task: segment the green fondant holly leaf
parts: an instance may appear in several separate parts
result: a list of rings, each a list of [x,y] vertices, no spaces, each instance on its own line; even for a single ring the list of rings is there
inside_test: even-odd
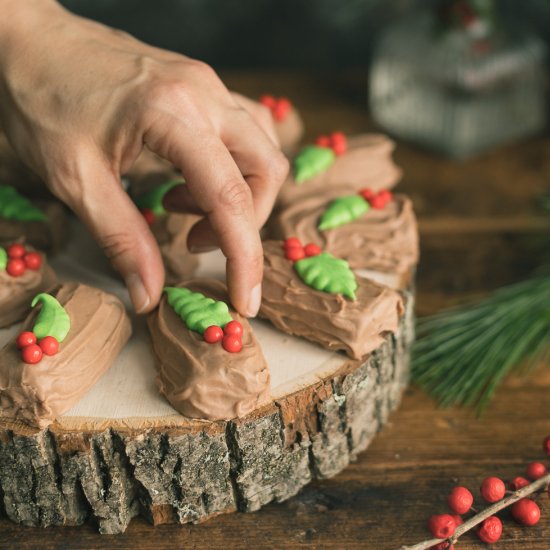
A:
[[[294,170],[296,183],[300,184],[327,170],[333,163],[335,159],[335,154],[333,150],[327,147],[323,147],[315,145],[311,145],[306,147],[294,158]]]
[[[0,218],[23,222],[32,221],[47,221],[46,215],[36,207],[26,198],[19,193],[14,187],[6,185],[0,185]]]
[[[139,209],[149,208],[156,216],[161,216],[167,213],[163,206],[163,200],[166,193],[176,186],[185,183],[181,180],[170,180],[139,196],[134,200]]]
[[[226,303],[209,298],[199,292],[194,292],[186,288],[170,287],[164,287],[168,302],[183,321],[188,328],[201,334],[210,326],[216,325],[222,328],[232,320],[228,307]]]
[[[31,306],[34,307],[41,301],[42,307],[37,316],[33,329],[34,333],[39,340],[48,336],[53,336],[58,342],[62,342],[67,335],[70,329],[70,319],[65,309],[61,305],[58,300],[49,294],[43,293],[39,293],[32,301]]]
[[[322,231],[339,227],[357,219],[370,209],[370,205],[364,198],[359,195],[348,195],[336,199],[330,204],[321,217],[318,229]]]
[[[318,255],[309,257],[295,262],[294,267],[303,281],[309,286],[317,290],[334,294],[340,293],[354,300],[356,299],[355,292],[358,285],[354,274],[346,261],[335,257],[329,253],[325,252]]]
[[[8,258],[7,252],[4,248],[0,247],[0,270],[2,270],[6,269]]]

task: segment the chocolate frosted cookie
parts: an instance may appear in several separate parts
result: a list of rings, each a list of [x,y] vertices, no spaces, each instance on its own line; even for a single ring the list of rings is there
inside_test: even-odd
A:
[[[59,251],[66,241],[69,233],[67,229],[67,218],[63,206],[55,201],[31,201],[13,187],[6,185],[0,185],[0,245],[19,240],[23,240],[35,247],[51,254]]]
[[[177,411],[187,417],[211,420],[227,420],[244,415],[270,400],[270,373],[261,349],[247,320],[227,307],[227,290],[223,283],[213,280],[191,280],[176,287],[167,287],[158,308],[148,316],[148,323],[158,370],[157,380],[160,391]]]
[[[384,135],[368,134],[353,136],[348,138],[338,131],[328,136],[319,136],[315,144],[303,148],[294,159],[292,172],[282,186],[278,199],[278,205],[285,206],[299,203],[304,197],[324,195],[333,191],[335,187],[346,186],[358,191],[363,188],[371,188],[374,192],[393,187],[401,178],[401,171],[394,163],[391,156],[395,144]]]
[[[260,98],[260,102],[269,109],[272,115],[275,130],[282,150],[286,155],[290,155],[294,153],[304,133],[304,127],[303,122],[298,112],[287,98],[281,97],[277,98],[272,95],[264,95]]]
[[[123,304],[118,298],[99,289],[76,283],[67,283],[51,294],[38,294],[31,303],[35,308],[26,320],[19,336],[0,350],[0,414],[3,418],[20,421],[41,428],[46,427],[80,400],[84,395],[110,367],[131,335],[131,324]]]
[[[388,333],[397,331],[400,318],[404,311],[403,299],[397,292],[354,274],[346,262],[327,252],[323,252],[315,245],[303,246],[296,238],[285,241],[264,241],[264,275],[260,316],[266,318],[281,330],[289,334],[299,336],[319,344],[328,349],[345,351],[352,359],[360,359],[380,346]]]
[[[189,232],[195,223],[200,220],[199,216],[188,214],[169,213],[164,209],[163,200],[166,193],[174,187],[184,183],[181,179],[164,180],[162,183],[158,183],[159,173],[150,179],[150,188],[134,197],[135,202],[150,226],[150,228],[158,243],[165,268],[167,284],[177,283],[192,276],[198,265],[198,256],[189,252],[187,245],[187,239]]]
[[[20,243],[13,243],[4,248],[0,246],[0,328],[4,328],[22,320],[30,310],[30,304],[33,297],[40,292],[48,291],[54,288],[57,283],[55,274],[48,264],[44,255],[36,251],[31,247],[25,246]]]
[[[419,256],[418,234],[416,220],[410,199],[403,195],[398,194],[394,195],[387,191],[375,193],[367,189],[360,193],[355,192],[350,186],[331,190],[326,195],[305,197],[299,201],[280,210],[272,216],[268,229],[270,237],[277,239],[284,239],[294,236],[304,243],[314,243],[324,250],[346,260],[352,269],[365,270],[386,274],[395,279],[397,287],[406,286]]]

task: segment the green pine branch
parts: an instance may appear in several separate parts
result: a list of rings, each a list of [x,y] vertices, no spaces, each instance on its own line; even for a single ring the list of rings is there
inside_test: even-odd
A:
[[[412,377],[414,381],[436,398],[442,406],[462,405],[473,406],[480,412],[485,408],[500,382],[510,371],[533,367],[550,358],[550,275],[540,275],[529,280],[500,289],[477,304],[461,306],[418,321],[418,338],[413,351]]]

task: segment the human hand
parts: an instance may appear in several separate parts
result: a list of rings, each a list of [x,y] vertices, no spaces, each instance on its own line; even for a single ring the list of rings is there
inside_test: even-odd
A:
[[[0,0],[3,16],[0,25],[0,123],[18,154],[46,183],[50,189],[82,219],[126,282],[136,311],[147,312],[157,305],[163,285],[164,273],[158,247],[145,221],[120,185],[120,175],[129,170],[144,145],[172,163],[184,175],[187,185],[168,194],[164,202],[169,210],[202,212],[206,217],[193,228],[189,236],[190,249],[198,251],[219,245],[227,259],[227,279],[231,301],[240,314],[255,316],[260,305],[263,258],[259,229],[266,220],[289,165],[276,145],[269,113],[230,93],[209,66],[184,56],[149,46],[125,34],[70,14],[52,0]]]

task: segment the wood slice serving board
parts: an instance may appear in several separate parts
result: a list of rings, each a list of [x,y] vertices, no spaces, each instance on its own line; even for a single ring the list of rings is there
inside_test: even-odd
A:
[[[254,511],[270,501],[281,501],[295,495],[310,479],[332,477],[363,451],[397,405],[408,378],[410,346],[414,337],[412,292],[405,291],[406,311],[397,334],[387,336],[385,343],[362,363],[279,332],[266,322],[254,320],[252,324],[271,370],[274,402],[236,421],[210,422],[186,419],[177,413],[155,389],[155,368],[144,318],[133,318],[134,335],[115,363],[77,405],[44,431],[33,430],[19,423],[0,419],[0,493],[7,516],[17,523],[36,526],[81,524],[89,518],[97,522],[101,533],[123,533],[132,517],[141,514],[155,525],[170,522],[200,522],[218,514],[235,511]],[[75,223],[69,249],[52,263],[62,280],[78,280],[115,293],[129,306],[127,293],[85,231]],[[202,256],[198,275],[224,277],[224,260],[218,252]],[[0,332],[0,346],[18,333],[18,326]]]

